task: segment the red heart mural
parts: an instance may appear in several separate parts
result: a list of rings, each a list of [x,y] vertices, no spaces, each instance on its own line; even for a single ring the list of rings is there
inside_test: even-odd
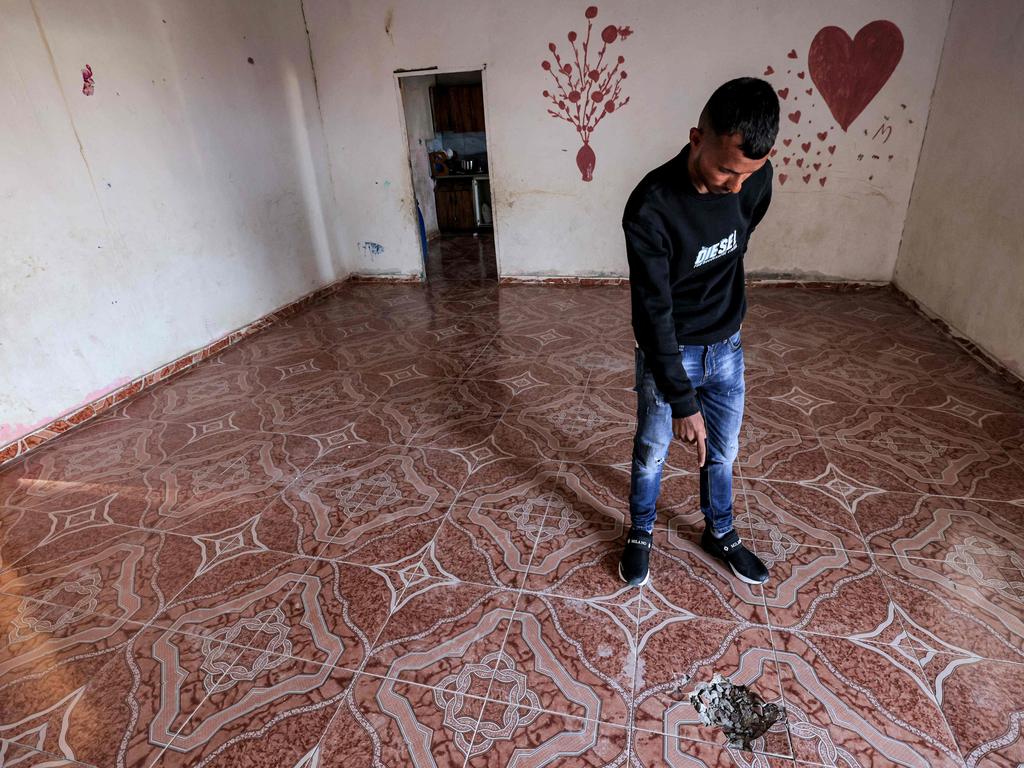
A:
[[[824,27],[815,35],[808,53],[808,66],[812,80],[837,121],[845,131],[877,94],[893,72],[902,57],[904,42],[900,29],[892,21],[878,20],[865,25],[852,40],[843,29],[833,26]]]

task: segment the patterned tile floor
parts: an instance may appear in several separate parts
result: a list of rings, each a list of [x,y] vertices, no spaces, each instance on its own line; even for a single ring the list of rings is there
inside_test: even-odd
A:
[[[185,766],[1020,766],[1024,757],[1024,400],[885,290],[833,294],[792,288],[752,288],[744,333],[749,396],[737,478],[736,523],[774,572],[764,589],[739,584],[693,545],[700,526],[693,455],[674,447],[666,471],[650,586],[625,589],[614,573],[624,530],[634,403],[628,292],[622,288],[497,287],[486,258],[489,239],[445,239],[433,247],[428,286],[350,284],[341,294],[79,428],[0,474],[0,765]],[[702,726],[681,694],[719,671],[785,705],[790,715],[745,753],[727,748],[720,733]]]

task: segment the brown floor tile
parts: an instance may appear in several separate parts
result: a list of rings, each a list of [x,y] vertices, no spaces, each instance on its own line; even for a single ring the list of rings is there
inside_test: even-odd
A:
[[[1010,501],[1024,498],[1024,479],[1018,467],[996,443],[975,441],[965,437],[945,435],[941,440],[919,435],[911,442],[905,442],[894,451],[887,442],[881,449],[874,441],[822,440],[828,459],[839,471],[884,490],[949,495]]]
[[[476,767],[499,765],[565,766],[569,768],[597,768],[615,764],[627,754],[628,731],[624,728],[595,721],[517,708],[513,700],[499,703],[489,701],[485,705],[473,743],[473,754],[465,765]]]
[[[0,594],[0,620],[6,632],[0,637],[0,737],[39,750],[53,751],[58,755],[74,759],[73,751],[62,749],[59,741],[67,726],[61,722],[62,707],[77,700],[84,689],[112,657],[141,629],[142,625],[124,617],[99,614],[88,610],[97,602],[84,594],[77,603],[54,604]]]
[[[465,506],[505,509],[521,506],[524,513],[538,514],[547,507],[561,481],[559,472],[562,466],[561,461],[524,457],[496,456],[492,454],[482,455],[466,480],[458,497],[458,503]],[[469,461],[477,457],[459,453]]]
[[[744,479],[737,490],[745,506],[745,516],[741,521],[749,527],[749,537],[762,542],[771,543],[771,547],[760,547],[765,551],[773,551],[780,557],[799,546],[813,546],[861,551],[868,551],[852,510],[873,498],[871,489],[860,487],[832,473],[816,482],[792,483]]]
[[[139,419],[104,417],[75,428],[59,441],[29,454],[12,473],[20,485],[32,485],[37,483],[70,484],[93,482],[107,478],[117,479],[125,470],[141,467],[150,467],[165,461],[191,439],[192,431],[185,425]]]
[[[183,423],[201,423],[219,419],[228,420],[234,412],[246,410],[253,397],[263,393],[264,389],[255,367],[220,365],[199,365],[191,370],[158,387],[137,396],[115,410],[115,414],[138,418]]]
[[[457,684],[464,690],[483,697],[500,656],[516,601],[515,592],[457,582],[445,576],[435,563],[424,563],[431,577],[411,582],[393,604],[393,611],[364,667],[366,674],[394,679],[401,682],[442,688]]]
[[[88,551],[106,541],[120,536],[129,531],[127,527],[113,523],[107,515],[105,506],[93,504],[66,510],[55,510],[50,512],[13,508],[0,511],[0,586],[16,573],[9,569],[23,561],[41,562],[63,556],[59,553]]]
[[[587,522],[603,525],[627,525],[629,517],[628,507],[629,473],[618,467],[609,465],[566,462],[560,469],[554,489],[550,496],[549,509],[564,510],[571,514],[577,515]]]
[[[636,660],[634,643],[635,623],[620,611],[609,611],[587,602],[525,593],[518,602],[498,668],[504,668],[505,674],[496,678],[487,695],[488,700],[592,720],[627,726]],[[489,705],[485,709],[485,720],[494,707]]]
[[[630,460],[636,424],[609,420],[601,414],[599,395],[580,395],[579,391],[567,392],[563,390],[562,394],[545,401],[533,400],[531,405],[520,406],[514,401],[501,421],[508,430],[519,433],[519,440],[536,446],[537,453],[552,458],[595,463],[617,463]]]
[[[22,746],[11,741],[0,741],[0,765],[22,768],[41,768],[45,766],[49,768],[72,768],[85,765],[53,754],[32,749]]]
[[[999,578],[1000,570],[1023,571],[1024,564],[1024,516],[1018,506],[994,501],[977,501],[962,498],[900,494],[887,494],[867,501],[858,511],[858,522],[864,531],[872,551],[877,554],[940,561],[934,567],[982,581]]]
[[[586,375],[561,356],[537,356],[521,353],[498,342],[488,346],[475,357],[463,373],[465,380],[486,380],[500,383],[515,397],[545,386],[555,386],[565,388],[586,386]]]
[[[473,739],[485,700],[479,695],[480,681],[467,678],[464,686],[454,680],[445,688],[440,689],[360,674],[352,687],[352,694],[344,698],[314,754],[322,768],[347,768],[354,765],[382,765],[388,768],[406,768],[410,766],[462,766],[473,748]]]
[[[464,461],[456,454],[441,449],[354,443],[336,449],[306,469],[282,494],[282,501],[294,509],[301,509],[315,517],[342,508],[348,517],[401,515],[401,511],[416,505],[451,504],[467,477]]]
[[[292,536],[290,542],[277,537],[272,548],[280,550],[290,544],[294,553],[367,565],[388,567],[418,554],[434,538],[449,506],[447,502],[437,503],[406,501],[392,504],[387,512],[374,511],[369,505],[353,507],[301,503],[293,498],[283,497],[273,501],[261,516],[261,525]]]
[[[947,657],[925,670],[950,728],[968,765],[1016,766],[1024,761],[1024,739],[1020,727],[1021,718],[1020,704],[1024,699],[1024,666],[1013,664],[959,657]]]
[[[31,480],[18,477],[11,471],[0,476],[0,509],[22,508],[55,516],[59,529],[76,526],[84,520],[101,521],[111,523],[138,524],[150,503],[149,492],[144,479],[145,467],[111,469],[101,477],[68,482],[57,480]]]
[[[675,768],[699,768],[703,766],[710,768],[726,768],[753,766],[761,768],[795,768],[796,764],[792,759],[760,752],[748,753],[719,744],[679,738],[661,733],[638,730],[633,735],[633,758],[644,768],[664,767]]]
[[[144,522],[151,527],[161,527],[161,517],[182,518],[230,504],[270,499],[286,487],[317,458],[321,450],[317,442],[306,436],[227,430],[205,435],[182,449],[169,461],[148,471],[144,478],[149,491],[149,503]]]
[[[767,624],[762,587],[745,584],[737,580],[725,564],[705,553],[697,540],[685,530],[670,529],[664,530],[656,529],[654,533],[653,549],[650,561],[651,581],[645,589],[658,598],[656,604],[665,603],[658,609],[722,620]]]
[[[998,583],[988,585],[953,569],[938,567],[936,561],[907,559],[898,557],[880,557],[876,559],[891,598],[903,612],[902,621],[909,631],[931,638],[923,643],[957,655],[974,655],[985,658],[1024,662],[1024,625],[1019,588],[1015,589],[1012,575]]]
[[[808,435],[785,435],[777,433],[766,433],[760,441],[740,441],[739,453],[735,466],[744,477],[755,479],[801,482],[819,482],[830,470],[830,457],[816,438]]]
[[[834,754],[837,764],[880,766],[952,766],[962,764],[956,745],[937,706],[927,691],[921,671],[906,664],[904,658],[890,659],[884,647],[832,637],[774,630],[773,634],[793,753],[798,760],[821,762],[821,755]]]
[[[624,543],[626,528],[622,523],[600,523],[585,520],[577,510],[569,506],[552,506],[543,519],[534,519],[530,521],[535,527],[536,545],[533,552],[529,572],[524,584],[526,590],[588,600],[597,600],[611,604],[625,602],[635,591],[623,583],[618,574],[618,565]]]
[[[873,630],[888,618],[890,602],[884,581],[868,554],[839,549],[800,546],[784,549],[768,549],[764,542],[755,541],[752,548],[770,569],[770,580],[762,586],[769,621],[773,627],[845,636]]]
[[[71,616],[82,611],[101,614],[126,621],[144,623],[163,611],[194,577],[207,552],[192,539],[171,534],[122,528],[119,535],[88,543],[77,537],[70,537],[41,548],[24,558],[0,577],[0,589],[7,594],[52,604],[55,611],[63,609]]]
[[[531,514],[523,507],[516,506],[500,509],[478,506],[469,507],[457,504],[452,507],[433,541],[432,552],[439,566],[448,574],[464,582],[513,589],[521,588],[525,582],[534,552],[540,541],[548,539],[549,534],[544,525],[545,515]]]

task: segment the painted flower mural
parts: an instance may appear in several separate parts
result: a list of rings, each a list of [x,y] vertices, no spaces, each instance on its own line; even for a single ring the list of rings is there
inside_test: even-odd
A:
[[[577,131],[583,143],[575,158],[584,182],[592,181],[597,156],[590,144],[590,137],[602,119],[627,105],[630,97],[621,97],[622,84],[628,74],[622,67],[626,60],[621,56],[613,57],[607,53],[610,46],[634,33],[630,27],[610,25],[604,27],[599,34],[601,48],[595,53],[593,49],[599,42],[593,35],[594,21],[598,14],[596,5],[586,8],[587,30],[582,38],[575,30],[566,35],[571,48],[571,55],[567,51],[564,60],[553,41],[548,46],[554,60],[544,60],[541,66],[554,80],[553,88],[543,91],[543,95],[550,103],[548,114],[571,124]]]

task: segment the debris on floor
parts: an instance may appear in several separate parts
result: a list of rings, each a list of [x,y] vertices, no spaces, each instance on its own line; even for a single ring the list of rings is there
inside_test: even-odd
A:
[[[713,727],[720,727],[728,739],[728,746],[750,751],[752,742],[766,733],[776,722],[784,721],[785,712],[783,707],[765,702],[757,693],[742,685],[735,685],[717,672],[709,683],[701,683],[689,696],[689,700],[704,724]]]

